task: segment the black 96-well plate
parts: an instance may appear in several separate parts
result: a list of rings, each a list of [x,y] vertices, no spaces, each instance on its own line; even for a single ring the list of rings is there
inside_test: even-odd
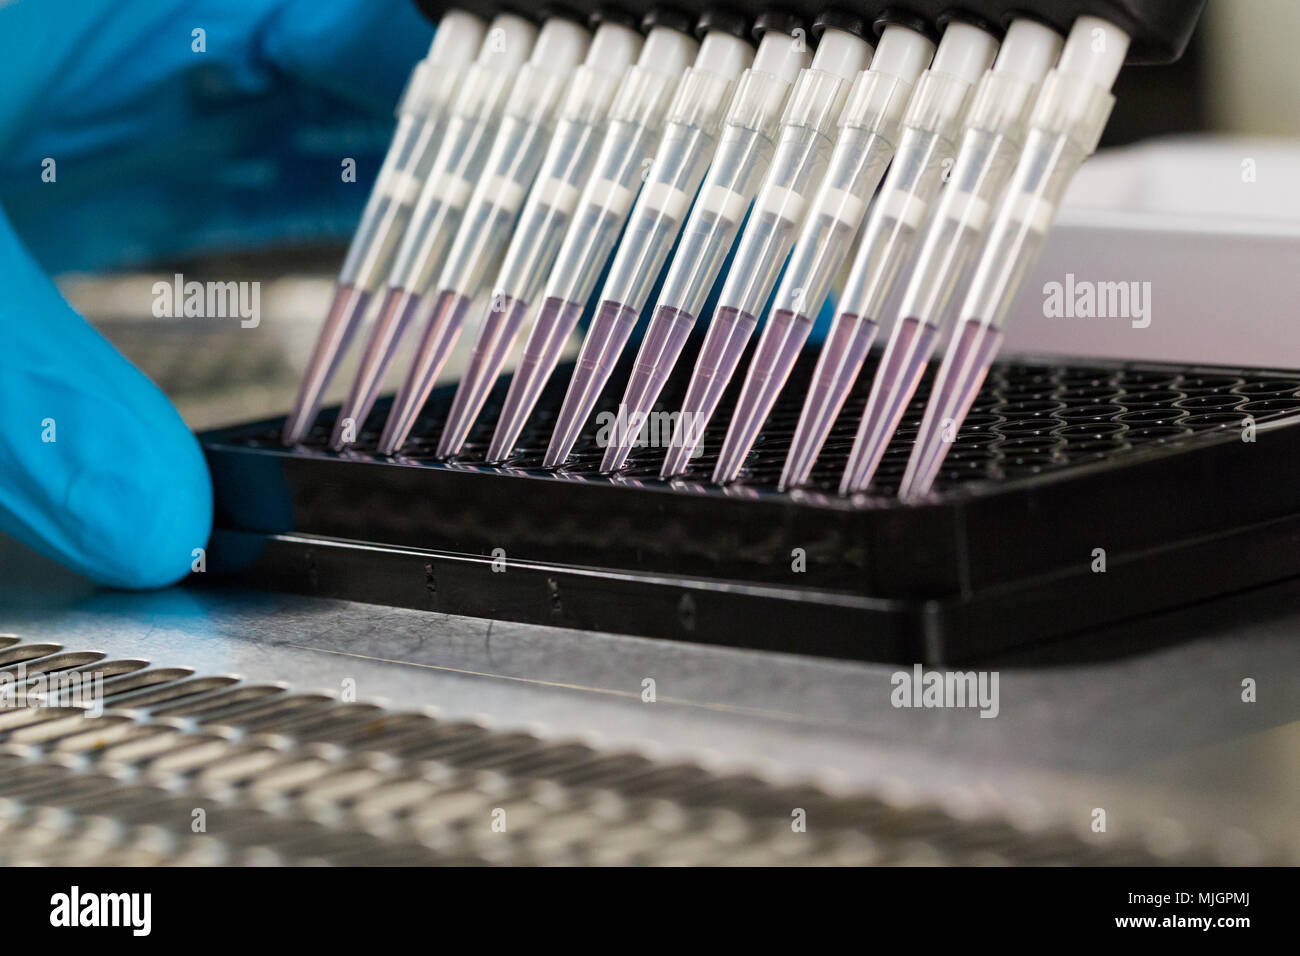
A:
[[[214,479],[218,517],[208,566],[253,586],[482,617],[831,657],[936,663],[971,660],[1068,635],[1300,575],[1300,372],[1145,364],[1010,361],[996,364],[956,441],[934,492],[924,504],[904,505],[894,497],[928,394],[932,365],[868,493],[845,499],[835,494],[872,377],[874,357],[867,364],[806,489],[781,494],[775,487],[816,354],[806,352],[733,487],[708,484],[743,376],[737,374],[686,477],[668,483],[657,478],[663,448],[639,447],[618,476],[601,476],[594,417],[568,464],[551,473],[540,462],[570,375],[558,369],[510,461],[496,468],[482,463],[507,382],[501,381],[459,460],[441,463],[432,456],[454,389],[438,389],[401,456],[389,460],[372,452],[389,403],[381,400],[353,450],[339,454],[325,449],[336,408],[324,412],[304,446],[281,447],[279,418],[202,435]],[[692,362],[681,362],[656,411],[677,410]],[[615,374],[596,409],[615,408],[627,373]]]

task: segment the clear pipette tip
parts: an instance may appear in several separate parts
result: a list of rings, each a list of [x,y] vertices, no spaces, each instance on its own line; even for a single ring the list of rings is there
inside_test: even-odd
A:
[[[293,409],[286,421],[282,437],[283,445],[290,446],[297,444],[305,439],[315,421],[324,393],[365,314],[370,301],[370,292],[347,283],[337,286],[331,306],[316,342]]]
[[[495,298],[488,311],[454,397],[437,450],[438,458],[449,458],[459,454],[497,379],[529,310],[528,303],[505,296]]]
[[[771,314],[761,336],[747,375],[713,475],[713,481],[718,484],[725,484],[735,480],[765,421],[787,380],[811,331],[813,318],[785,309],[777,309]]]
[[[929,492],[968,412],[978,394],[1001,344],[1002,334],[996,326],[976,320],[968,320],[961,323],[955,332],[937,376],[899,491],[900,498],[910,501],[918,500]]]
[[[378,450],[383,455],[394,455],[405,442],[429,396],[450,352],[452,342],[445,333],[448,326],[462,322],[473,300],[450,290],[442,290],[434,299],[414,360],[393,403],[381,434]]]
[[[500,463],[510,456],[521,433],[556,365],[568,338],[584,312],[584,304],[552,297],[544,300],[513,378],[487,456],[488,463]]]
[[[872,319],[851,313],[839,313],[821,352],[779,483],[779,489],[784,490],[805,484],[824,443],[854,383],[877,331],[877,323]]]
[[[566,460],[612,371],[636,324],[639,314],[636,310],[621,303],[607,300],[598,307],[581,349],[543,464],[547,468],[557,467]]]
[[[621,404],[628,421],[642,421],[655,404],[695,324],[695,317],[689,313],[671,306],[660,306],[655,312],[646,331]],[[622,467],[635,444],[636,435],[615,433],[613,442],[606,448],[600,467],[601,473],[610,473]]]
[[[714,314],[684,399],[671,444],[661,471],[661,477],[670,478],[684,472],[740,361],[757,321],[753,315],[728,307],[720,307]]]
[[[330,440],[330,447],[337,451],[356,441],[377,397],[384,377],[406,328],[419,308],[420,297],[406,290],[390,287],[387,293],[368,343],[356,379],[336,421]]]
[[[868,487],[892,437],[902,419],[923,375],[939,332],[938,326],[911,317],[905,317],[898,322],[880,361],[840,486],[841,495],[864,490]]]

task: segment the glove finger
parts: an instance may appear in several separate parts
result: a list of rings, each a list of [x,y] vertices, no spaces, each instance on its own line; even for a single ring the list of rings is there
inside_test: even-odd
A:
[[[18,242],[6,218],[0,212],[0,271],[5,297],[0,303],[0,332],[7,346],[0,353],[0,530],[97,581],[117,586],[144,588],[171,584],[189,572],[196,548],[205,548],[212,518],[211,488],[204,458],[196,440],[163,393],[72,310]]]

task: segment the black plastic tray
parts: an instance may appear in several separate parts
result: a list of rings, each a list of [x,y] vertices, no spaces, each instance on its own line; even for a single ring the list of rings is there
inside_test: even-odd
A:
[[[821,16],[829,11],[861,18],[868,29],[887,18],[918,19],[934,27],[946,17],[956,14],[980,19],[994,27],[1005,27],[1014,15],[1034,15],[1064,34],[1079,16],[1092,15],[1104,18],[1127,32],[1132,39],[1127,61],[1131,64],[1169,63],[1180,57],[1207,0],[839,0],[785,0],[777,5],[763,0],[727,0],[721,4],[702,0],[674,0],[670,3],[659,3],[654,0],[561,0],[539,3],[520,0],[415,0],[420,9],[435,23],[443,11],[454,6],[488,17],[506,10],[534,19],[557,11],[569,11],[584,16],[612,13],[632,14],[636,19],[656,10],[678,11],[694,18],[711,11],[734,11],[753,19],[776,10],[801,17],[809,27]]]
[[[733,487],[707,484],[739,385],[739,376],[705,435],[704,450],[683,480],[658,481],[662,449],[637,449],[620,476],[602,477],[592,422],[567,466],[552,474],[539,465],[568,374],[557,371],[512,460],[497,468],[481,464],[505,384],[501,383],[458,462],[441,463],[431,456],[453,390],[439,389],[397,461],[369,454],[388,406],[382,401],[363,430],[358,450],[339,455],[323,448],[336,410],[324,411],[305,447],[281,448],[278,418],[203,435],[215,483],[218,519],[209,564],[256,586],[478,616],[754,648],[863,659],[937,662],[969,659],[1300,575],[1300,373],[1165,365],[1019,363],[997,364],[960,435],[931,501],[910,507],[892,497],[929,389],[923,383],[869,493],[848,499],[834,494],[872,375],[869,361],[813,475],[816,487],[784,494],[774,490],[814,354],[801,363]],[[658,409],[674,410],[692,363],[682,361]],[[624,376],[615,374],[598,410],[616,405]]]

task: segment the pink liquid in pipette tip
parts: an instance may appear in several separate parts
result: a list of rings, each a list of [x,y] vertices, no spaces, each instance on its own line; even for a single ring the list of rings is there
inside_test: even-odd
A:
[[[868,487],[890,441],[901,421],[923,375],[940,330],[936,326],[912,317],[905,317],[898,322],[879,365],[840,487],[841,495],[864,490]]]
[[[440,458],[452,457],[460,452],[483,407],[510,352],[529,310],[529,303],[507,296],[494,298],[469,358],[465,372],[455,395],[446,426],[439,442],[437,454]]]
[[[719,403],[744,352],[757,321],[754,315],[730,307],[720,307],[715,312],[690,381],[670,447],[660,477],[672,477],[684,471]]]
[[[628,340],[640,315],[637,310],[618,302],[606,300],[600,303],[582,346],[544,461],[544,467],[556,467],[566,460]]]
[[[978,320],[966,320],[956,331],[938,373],[899,491],[900,498],[916,499],[929,492],[970,408],[978,394],[1002,340],[1002,331]]]
[[[456,339],[472,300],[451,290],[443,290],[435,297],[411,366],[392,406],[381,437],[379,448],[381,453],[392,455],[402,447],[429,397]]]
[[[804,485],[862,366],[878,327],[873,320],[845,312],[838,316],[822,349],[779,484],[781,490]]]
[[[751,364],[713,476],[714,483],[724,484],[735,480],[765,421],[785,384],[811,331],[813,323],[812,318],[784,309],[778,309],[771,314],[761,336]]]
[[[669,306],[662,306],[657,309],[648,326],[626,388],[622,404],[627,411],[628,421],[643,420],[655,404],[683,349],[695,323],[695,318],[691,313]],[[606,450],[600,469],[602,473],[610,473],[622,467],[635,444],[635,435],[621,435]]]
[[[420,296],[405,289],[390,287],[369,340],[350,393],[335,424],[331,438],[331,448],[338,450],[355,441],[372,408],[404,332],[420,307]]]
[[[550,296],[542,303],[537,320],[530,334],[512,381],[487,456],[488,463],[499,463],[509,457],[534,407],[557,364],[566,342],[584,312],[584,303],[567,301]]]
[[[286,421],[281,441],[287,446],[296,444],[305,438],[316,418],[324,393],[335,373],[365,314],[370,301],[370,293],[348,283],[337,287],[327,316],[316,342],[292,412]]]

